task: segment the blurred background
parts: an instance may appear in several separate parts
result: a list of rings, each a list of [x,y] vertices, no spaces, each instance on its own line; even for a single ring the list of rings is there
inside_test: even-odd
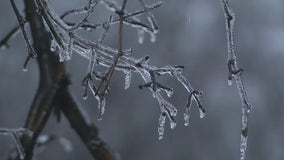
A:
[[[204,92],[203,103],[207,111],[207,116],[203,119],[199,119],[199,113],[196,107],[192,108],[190,126],[184,127],[183,114],[187,99],[187,95],[183,87],[169,76],[159,79],[161,83],[174,88],[174,95],[168,100],[178,108],[177,127],[172,131],[167,120],[164,140],[158,140],[157,126],[160,113],[159,106],[148,90],[139,90],[138,85],[143,82],[139,75],[134,75],[131,85],[128,90],[124,90],[124,73],[116,72],[111,84],[111,91],[107,98],[107,107],[102,121],[97,120],[98,113],[96,100],[91,96],[85,101],[81,99],[83,91],[80,84],[87,71],[88,60],[76,55],[67,63],[67,69],[71,76],[72,82],[71,89],[74,96],[98,127],[100,131],[100,135],[120,156],[124,160],[218,160],[239,159],[239,150],[241,115],[241,105],[236,86],[227,86],[227,59],[225,22],[222,8],[218,0],[163,0],[163,6],[153,11],[160,26],[160,31],[155,43],[150,43],[150,37],[146,35],[144,44],[140,45],[137,40],[137,33],[135,29],[128,27],[124,27],[124,48],[134,47],[135,51],[133,56],[138,58],[147,55],[151,57],[150,64],[158,66],[173,65],[185,65],[184,73],[194,87]],[[284,101],[284,44],[284,0],[264,0],[230,1],[236,15],[235,38],[240,67],[245,69],[243,77],[249,100],[253,107],[249,120],[249,135],[247,155],[249,160],[282,160],[284,156],[284,129],[283,125]],[[10,41],[11,48],[0,52],[0,128],[17,128],[23,126],[38,85],[38,70],[36,61],[31,61],[28,72],[22,72],[22,67],[27,53],[21,33],[19,35]],[[44,134],[60,133],[72,142],[74,150],[67,154],[58,142],[53,142],[41,153],[36,155],[36,159],[43,160],[58,159],[79,160],[92,160],[91,156],[65,119],[57,123],[53,115],[44,130]],[[8,1],[0,1],[0,39],[17,24],[16,18]],[[86,0],[59,1],[52,0],[51,2],[59,15],[68,9],[75,8],[86,5]],[[0,136],[0,159],[4,159],[13,143],[12,138],[5,136]],[[99,6],[93,19],[95,23],[104,22],[110,13],[103,6]],[[117,46],[117,31],[118,27],[114,25],[106,38],[105,43],[113,47]],[[134,11],[141,8],[136,0],[131,0],[127,5],[127,11]],[[91,39],[96,40],[100,32],[91,34],[81,33]],[[17,1],[19,8],[23,9],[22,1]],[[148,5],[155,0],[147,0]],[[80,17],[73,17],[74,21]]]

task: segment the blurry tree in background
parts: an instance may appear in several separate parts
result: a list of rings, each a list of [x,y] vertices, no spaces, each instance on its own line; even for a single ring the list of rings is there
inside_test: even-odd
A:
[[[2,53],[0,61],[1,84],[0,98],[1,120],[0,126],[16,128],[26,119],[23,128],[11,129],[1,128],[0,134],[11,135],[17,145],[17,149],[8,150],[4,143],[0,147],[0,155],[9,155],[9,159],[20,159],[30,160],[34,158],[43,159],[96,159],[100,160],[117,159],[219,159],[235,159],[239,157],[238,146],[239,140],[238,135],[241,130],[241,142],[240,151],[242,160],[246,157],[247,142],[249,142],[248,159],[265,159],[280,160],[284,156],[280,148],[284,146],[283,139],[279,138],[284,131],[280,126],[282,109],[277,108],[283,104],[279,96],[284,95],[281,85],[284,77],[276,73],[273,65],[268,65],[259,71],[260,66],[264,66],[267,51],[274,53],[284,51],[275,41],[281,39],[282,32],[272,27],[283,24],[259,10],[268,6],[272,8],[274,15],[282,15],[276,6],[282,6],[284,3],[277,0],[266,6],[264,0],[256,2],[234,2],[234,13],[227,0],[202,2],[197,0],[174,2],[156,2],[145,0],[119,0],[92,0],[65,2],[42,0],[11,0],[12,7],[1,10],[6,14],[9,9],[14,11],[16,18],[11,18],[11,22],[17,19],[19,23],[7,33],[8,29],[3,29],[0,43],[1,49],[9,48],[10,54]],[[28,54],[25,61],[20,57],[10,57],[14,52],[19,53],[24,50],[13,51],[15,44],[13,39],[18,33],[23,35]],[[251,140],[247,141],[248,132],[248,115],[251,109],[243,82],[248,83],[249,98],[255,106],[250,133]],[[202,88],[206,97],[203,101],[209,113],[204,121],[190,122],[205,116],[205,109],[201,102],[202,93],[194,88],[185,77]],[[241,101],[241,114],[239,107],[239,99],[226,88],[225,77],[228,77],[229,85],[236,84]],[[20,61],[24,62],[23,71],[26,78],[23,78],[22,73],[8,76],[6,72],[19,67]],[[151,95],[158,103],[159,111],[152,108],[153,102],[144,95],[144,90],[149,90]],[[59,142],[69,154],[65,155],[51,146]],[[182,116],[186,128],[177,127],[174,132],[166,132],[164,140],[164,132],[175,127],[181,120]],[[90,154],[82,148],[73,131],[80,137]],[[227,65],[225,65],[225,36],[227,32]],[[95,114],[98,122],[96,127],[89,116]],[[282,62],[277,55],[275,66],[283,67]],[[244,66],[248,79],[242,80],[243,69],[238,66]],[[152,129],[156,126],[155,119],[158,120],[158,137]],[[171,103],[185,106],[184,113]],[[39,75],[37,91],[36,72],[35,68],[38,68]],[[79,105],[76,98],[81,97],[84,108]],[[270,36],[263,38],[254,38],[265,33]],[[241,65],[237,64],[237,50],[240,58]],[[16,94],[20,96],[13,98],[17,103],[8,99]],[[191,114],[191,110],[199,112],[199,116]],[[264,27],[273,28],[269,33]],[[27,108],[34,94],[32,105]],[[179,65],[163,65],[168,63],[176,63]],[[8,105],[16,108],[9,111]],[[51,115],[55,116],[56,121],[52,121]],[[272,127],[270,122],[274,122],[276,128]],[[68,122],[73,130],[69,131]],[[260,75],[269,75],[260,79]],[[274,106],[268,110],[265,106]],[[263,24],[266,20],[272,23]],[[113,152],[104,140],[109,143]],[[121,88],[128,89],[124,93]],[[105,110],[107,114],[102,120]],[[95,105],[99,109],[94,111]],[[224,12],[221,11],[220,2]],[[37,61],[38,67],[33,63]],[[225,20],[220,18],[225,15]],[[170,125],[165,125],[168,120]],[[176,80],[175,84],[170,80]],[[137,42],[132,40],[138,38]],[[241,118],[241,128],[239,122]]]

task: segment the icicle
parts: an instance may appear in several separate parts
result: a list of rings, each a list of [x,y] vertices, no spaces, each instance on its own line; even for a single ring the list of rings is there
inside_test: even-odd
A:
[[[139,73],[146,83],[151,82],[151,77],[150,73],[146,70],[140,68],[136,68],[136,69]],[[137,63],[139,63],[143,60],[141,60]]]
[[[233,82],[231,81],[233,80],[228,79],[228,85],[231,86]]]
[[[172,104],[168,103],[166,107],[168,107],[166,108],[170,110],[171,117],[172,116],[176,116],[177,114],[177,110]]]
[[[249,104],[248,103],[247,113],[251,113],[250,112],[252,108],[253,107]]]
[[[169,98],[170,97],[173,95],[173,90],[171,89],[172,90],[166,89],[164,89],[164,90]]]
[[[159,28],[157,24],[154,16],[151,11],[150,11],[148,6],[146,6],[143,0],[140,0],[140,3],[143,7],[147,14],[147,18],[151,26],[151,27],[156,35],[157,31],[158,33]]]
[[[25,66],[22,70],[23,72],[27,72],[28,70],[27,66]]]
[[[188,92],[191,93],[193,92],[193,89],[190,84],[188,80],[180,73],[174,73],[174,76],[179,80],[177,81],[181,82]],[[198,105],[200,114],[200,118],[204,118],[205,114],[205,111],[200,101],[200,98],[202,94],[200,93],[202,92],[198,92],[198,95],[197,93],[195,98],[193,98]]]
[[[192,94],[190,94],[190,98],[189,96],[187,104],[184,115],[184,121],[185,121],[184,125],[187,126],[189,125],[190,118],[190,114],[191,106],[193,99]]]
[[[88,73],[92,73],[95,65],[97,64],[97,54],[95,50],[93,49],[91,49],[87,54],[89,55],[90,59],[89,60]]]
[[[159,119],[158,132],[159,136],[159,140],[163,139],[164,132],[164,128],[166,119],[166,113],[162,112],[164,113],[161,113]]]
[[[159,92],[153,92],[153,97],[158,100],[161,110],[161,111],[168,110],[170,115],[171,116],[175,117],[177,114],[177,110],[173,105],[163,98]]]
[[[189,125],[190,117],[190,108],[188,107],[187,106],[184,114],[184,122],[185,120],[184,125],[187,126]]]
[[[170,119],[170,128],[173,129],[176,127],[176,123],[174,119],[172,117],[168,118]]]
[[[247,147],[247,137],[241,136],[241,140],[240,149],[241,156],[240,159],[243,160],[245,159],[245,155]]]
[[[176,127],[176,122],[172,121],[170,121],[170,128],[173,129]]]
[[[57,42],[53,39],[51,42],[50,51],[54,52],[55,50],[56,52],[56,49],[58,46]]]
[[[157,38],[155,33],[151,33],[150,36],[150,40],[152,43],[156,42],[156,40]]]
[[[176,123],[173,117],[175,117],[177,114],[177,109],[170,103],[163,98],[159,92],[156,92],[152,91],[153,93],[153,97],[158,100],[160,107],[161,111],[166,113],[166,114],[168,117],[170,121],[170,125],[171,129],[174,129],[176,127]]]
[[[106,101],[104,97],[102,97],[96,96],[96,97],[98,101],[99,115],[98,120],[101,121],[102,119],[102,115],[103,115],[105,111]]]
[[[145,32],[144,30],[139,28],[137,31],[138,36],[138,40],[139,44],[143,44],[144,40]]]
[[[131,71],[128,71],[125,76],[125,85],[124,89],[128,89],[130,87],[132,74],[131,75]]]
[[[59,49],[59,62],[64,62],[66,59],[67,50],[65,49]]]
[[[163,104],[164,103],[166,108],[170,111],[170,115],[172,116],[176,116],[177,114],[177,110],[172,104],[165,100],[164,100]]]
[[[73,45],[74,41],[72,37],[71,36],[68,44],[67,47],[65,60],[68,60],[66,61],[71,60],[72,56],[73,49]]]
[[[200,118],[204,118],[206,114],[203,110],[199,108]]]

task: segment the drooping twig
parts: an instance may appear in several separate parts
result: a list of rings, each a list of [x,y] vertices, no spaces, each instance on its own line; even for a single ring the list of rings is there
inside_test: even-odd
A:
[[[243,69],[239,69],[237,62],[237,58],[235,49],[234,36],[234,29],[235,15],[231,8],[230,7],[228,0],[221,0],[221,2],[224,12],[226,23],[227,39],[228,57],[228,61],[227,61],[229,73],[228,80],[229,85],[233,84],[232,83],[232,79],[234,78],[239,94],[241,100],[242,108],[242,116],[241,131],[240,154],[240,159],[243,160],[246,158],[247,141],[248,135],[248,117],[251,109],[251,105],[249,104],[247,95],[241,76]]]

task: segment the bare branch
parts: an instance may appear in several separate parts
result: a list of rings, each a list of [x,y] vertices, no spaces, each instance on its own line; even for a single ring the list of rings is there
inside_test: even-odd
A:
[[[59,107],[62,111],[68,120],[71,126],[77,133],[85,144],[88,149],[92,155],[96,160],[114,160],[116,159],[115,154],[111,150],[107,144],[97,135],[99,135],[98,130],[95,126],[90,120],[79,105],[75,102],[73,97],[70,94],[68,90],[61,90],[58,95],[58,101],[56,101],[55,105]]]
[[[9,46],[8,41],[18,34],[19,33],[18,31],[20,30],[20,26],[18,25],[15,27],[9,32],[8,33],[0,42],[0,49],[5,50],[3,49],[9,48]]]

